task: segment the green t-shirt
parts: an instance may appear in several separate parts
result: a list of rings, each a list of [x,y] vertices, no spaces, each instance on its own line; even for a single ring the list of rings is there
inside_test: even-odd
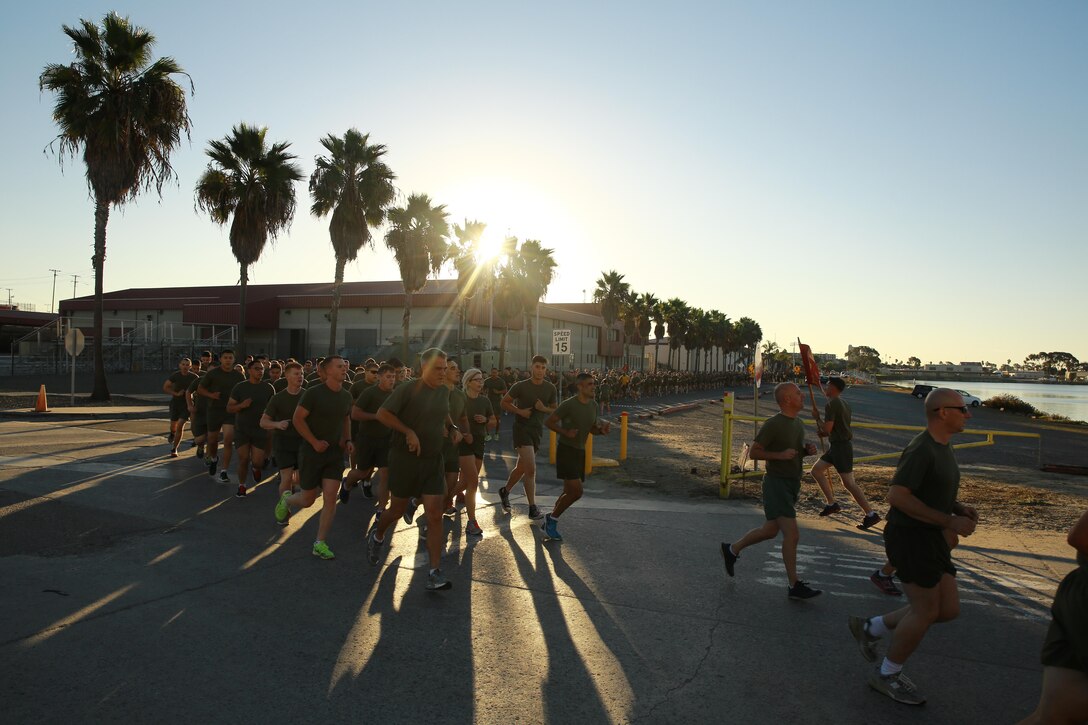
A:
[[[468,432],[462,425],[461,419],[465,412],[467,401],[467,396],[463,390],[459,388],[451,388],[449,398],[449,415],[451,420],[461,431],[462,435]],[[450,455],[457,456],[457,450],[451,438],[447,437],[445,443],[445,451],[446,455]]]
[[[190,382],[187,391],[192,398],[194,405],[194,409],[201,412],[206,411],[209,400],[202,396],[198,395],[197,388],[203,376],[203,372],[200,375]]]
[[[353,400],[357,400],[362,393],[362,392],[375,384],[366,382],[365,376],[360,376],[358,380],[351,385],[350,390]]]
[[[803,422],[780,413],[767,420],[759,430],[755,438],[768,452],[780,452],[792,448],[799,453],[791,460],[766,460],[767,474],[787,478],[800,479],[803,471],[804,441],[805,434]]]
[[[248,399],[253,401],[249,407],[239,410],[236,414],[236,425],[249,428],[259,428],[259,421],[269,401],[275,393],[274,389],[271,384],[264,382],[252,383],[247,380],[234,386],[229,397],[237,403],[241,403]]]
[[[302,389],[296,394],[292,394],[285,389],[273,395],[269,400],[264,411],[273,421],[277,422],[285,420],[292,421],[295,410],[303,395]],[[274,431],[275,441],[282,445],[297,447],[302,440],[292,422],[288,424],[287,429],[282,431]]]
[[[180,371],[175,371],[168,379],[174,393],[181,393],[188,389],[193,382],[199,380],[199,376],[191,370],[183,375]]]
[[[829,399],[825,406],[824,421],[833,423],[833,427],[829,436],[829,441],[848,441],[852,439],[852,432],[850,428],[851,420],[851,412],[849,406],[839,397]]]
[[[288,382],[285,377],[281,377],[271,382],[274,389],[277,393],[285,390],[288,386]]]
[[[592,399],[583,404],[576,395],[561,403],[555,413],[559,418],[560,427],[566,429],[577,429],[577,436],[572,439],[562,435],[557,435],[558,443],[564,445],[579,449],[584,449],[586,440],[598,418],[598,403]]]
[[[380,407],[391,412],[407,427],[415,432],[420,442],[420,456],[429,458],[442,455],[446,438],[446,421],[449,411],[450,390],[444,384],[432,389],[421,380],[398,385]],[[407,453],[407,441],[404,435],[394,429],[391,446]]]
[[[901,455],[891,484],[906,487],[926,505],[943,513],[950,514],[958,493],[960,474],[951,445],[937,443],[928,430],[920,433],[911,441]],[[887,517],[888,522],[896,525],[937,529],[942,527],[915,519],[892,506]]]
[[[304,391],[298,405],[310,412],[305,421],[316,439],[328,441],[331,446],[338,446],[344,434],[344,421],[349,414],[353,402],[348,389],[343,387],[335,392],[323,383],[309,388]]]
[[[221,396],[217,399],[209,399],[208,404],[211,408],[225,411],[227,403],[234,386],[246,379],[243,374],[232,369],[225,371],[220,366],[208,371],[201,380],[199,386],[209,392],[219,392]]]
[[[368,386],[356,399],[354,406],[367,413],[375,414],[392,393],[392,390],[384,391],[377,385]],[[365,439],[379,440],[388,439],[392,430],[376,420],[360,421],[359,432]]]
[[[484,393],[491,399],[493,403],[497,404],[506,393],[508,388],[507,382],[500,377],[489,377],[484,379],[483,384]]]
[[[538,400],[548,407],[555,407],[557,400],[557,393],[554,385],[546,380],[536,385],[530,380],[524,380],[516,383],[511,387],[508,394],[515,406],[520,409],[531,409],[533,414],[527,419],[519,415],[515,417],[514,426],[523,426],[533,432],[541,433],[543,429],[543,422],[549,414],[535,409],[535,404]]]
[[[490,401],[486,395],[480,395],[475,398],[470,397],[466,395],[466,399],[465,412],[469,420],[469,431],[473,437],[474,441],[480,439],[487,434],[487,422],[482,423],[478,423],[474,420],[474,416],[481,415],[488,420],[495,414]]]

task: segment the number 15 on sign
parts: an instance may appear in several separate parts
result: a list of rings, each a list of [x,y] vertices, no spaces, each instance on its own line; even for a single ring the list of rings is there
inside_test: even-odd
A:
[[[571,330],[568,329],[564,330],[553,330],[553,340],[552,355],[565,355],[571,353]]]

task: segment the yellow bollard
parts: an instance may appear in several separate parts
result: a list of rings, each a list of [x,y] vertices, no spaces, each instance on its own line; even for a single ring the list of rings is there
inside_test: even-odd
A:
[[[720,497],[728,498],[730,494],[730,471],[731,459],[732,427],[734,404],[733,393],[726,391],[723,396],[722,446],[720,476]]]
[[[620,433],[619,456],[619,460],[622,461],[626,460],[627,454],[628,419],[628,412],[622,412],[620,420]]]
[[[557,433],[550,429],[549,446],[549,463],[554,465],[556,463],[557,447]]]
[[[593,435],[589,433],[585,445],[585,473],[587,478],[592,473],[593,448]]]

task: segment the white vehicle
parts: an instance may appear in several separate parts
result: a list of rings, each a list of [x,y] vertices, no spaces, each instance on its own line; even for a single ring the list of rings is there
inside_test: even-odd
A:
[[[966,405],[973,407],[979,407],[982,403],[981,399],[963,390],[957,390],[956,392],[960,394]]]

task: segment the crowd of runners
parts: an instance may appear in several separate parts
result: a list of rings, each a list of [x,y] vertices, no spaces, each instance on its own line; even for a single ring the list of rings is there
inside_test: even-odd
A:
[[[313,556],[334,559],[327,540],[338,503],[346,505],[357,487],[374,504],[375,518],[366,538],[367,558],[375,566],[381,561],[388,531],[401,519],[411,525],[420,507],[419,532],[429,554],[428,590],[451,588],[440,567],[444,536],[442,520],[465,509],[467,537],[484,535],[476,516],[477,493],[486,444],[497,439],[504,412],[512,419],[512,437],[518,460],[498,493],[504,512],[512,511],[511,492],[523,483],[530,519],[540,521],[544,540],[561,540],[558,520],[583,494],[586,437],[610,432],[604,416],[614,400],[638,400],[641,394],[720,388],[733,382],[730,374],[549,371],[545,357],[534,357],[530,371],[462,369],[437,347],[422,352],[417,377],[400,360],[367,361],[353,370],[339,355],[304,363],[251,358],[237,365],[232,350],[220,351],[217,364],[206,350],[195,365],[185,358],[163,387],[171,396],[171,455],[176,458],[189,420],[196,454],[213,478],[230,485],[231,456],[237,455],[237,496],[246,497],[249,477],[259,483],[269,462],[279,471],[279,492],[273,518],[285,527],[297,511],[323,501]],[[957,618],[960,605],[951,550],[974,532],[980,516],[974,507],[957,500],[960,476],[950,442],[972,416],[958,391],[937,388],[925,399],[926,427],[903,451],[886,497],[890,506],[883,532],[887,561],[870,578],[880,591],[893,597],[906,593],[907,604],[880,616],[848,618],[848,626],[865,660],[876,664],[868,682],[872,688],[901,703],[919,705],[926,699],[901,670],[932,625]],[[749,455],[768,464],[762,485],[765,524],[720,547],[727,576],[735,577],[743,550],[781,535],[788,598],[807,601],[822,593],[798,577],[796,508],[806,457],[818,453],[797,416],[805,405],[798,385],[786,382],[774,388],[779,413],[766,421],[757,433]],[[1043,699],[1028,722],[1081,722],[1088,714],[1088,587],[1083,568],[1088,552],[1088,513],[1069,535],[1080,565],[1060,586],[1043,654]],[[821,517],[841,511],[828,474],[833,467],[864,514],[857,527],[865,531],[882,520],[853,479],[851,410],[842,397],[846,384],[833,376],[826,387],[827,403],[817,434],[830,445],[810,471],[827,500]],[[548,513],[536,503],[536,459],[545,427],[557,433],[556,475],[564,489]],[[878,644],[890,642],[878,664]]]

